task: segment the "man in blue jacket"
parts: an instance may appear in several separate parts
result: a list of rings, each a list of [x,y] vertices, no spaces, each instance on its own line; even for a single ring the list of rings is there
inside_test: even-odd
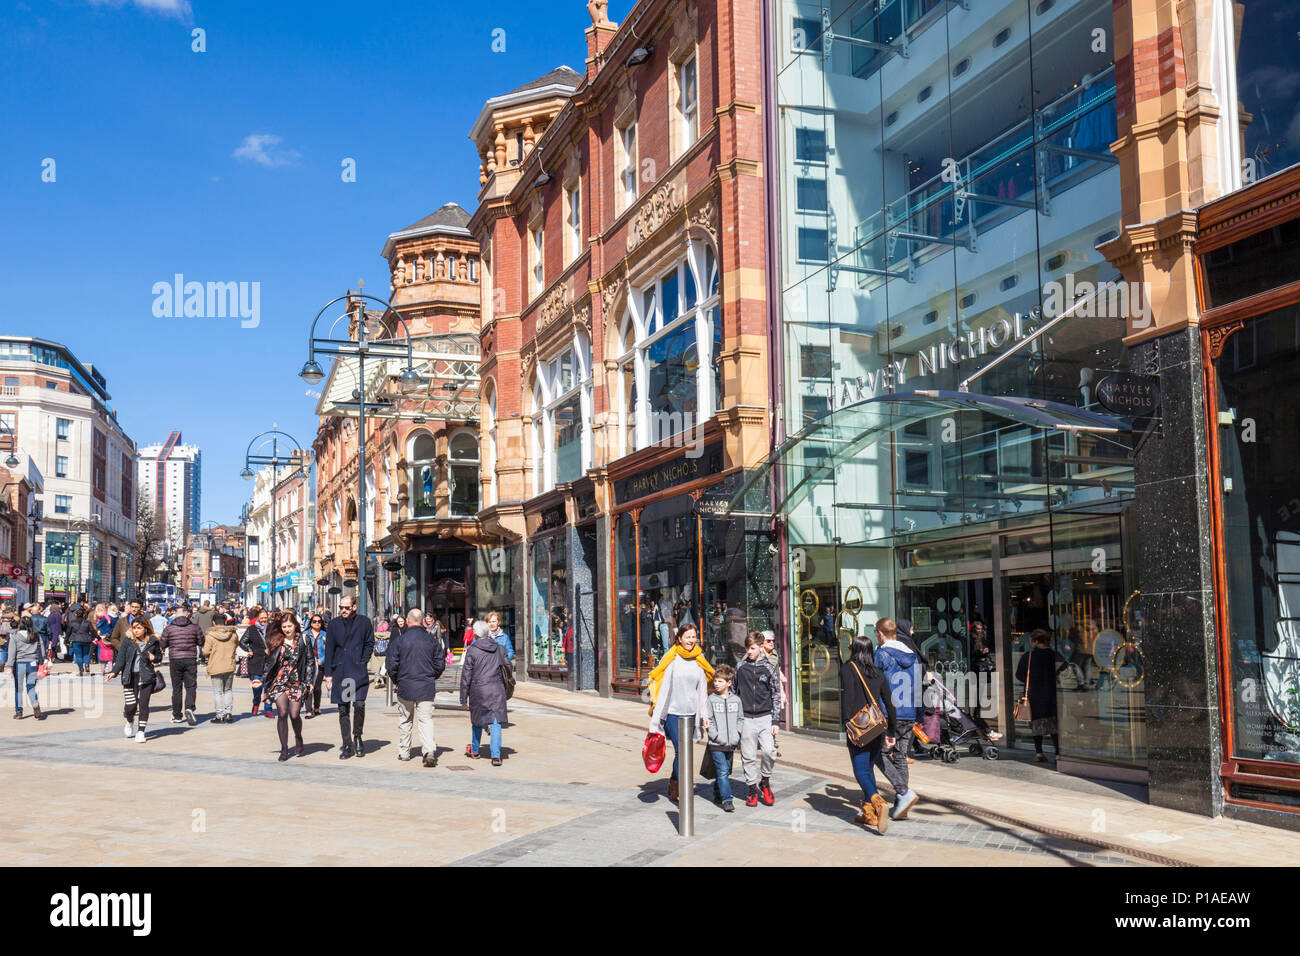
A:
[[[884,674],[890,688],[900,733],[893,748],[881,750],[877,762],[896,794],[896,802],[890,812],[890,819],[902,821],[919,798],[909,787],[908,757],[914,733],[912,728],[920,712],[922,688],[921,666],[918,655],[898,638],[898,626],[892,618],[883,618],[875,624],[876,641],[875,664]]]
[[[436,767],[436,746],[434,736],[434,703],[438,679],[445,669],[446,647],[423,627],[424,615],[417,607],[407,613],[405,630],[390,642],[386,662],[387,672],[396,689],[399,716],[397,756],[400,761],[409,761],[413,722],[417,724],[425,767]]]

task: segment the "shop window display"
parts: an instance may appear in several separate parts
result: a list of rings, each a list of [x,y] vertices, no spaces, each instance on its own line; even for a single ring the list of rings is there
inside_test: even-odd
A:
[[[568,595],[568,569],[564,532],[539,539],[533,543],[532,606],[532,647],[531,664],[566,667],[572,647],[573,632],[570,619]]]

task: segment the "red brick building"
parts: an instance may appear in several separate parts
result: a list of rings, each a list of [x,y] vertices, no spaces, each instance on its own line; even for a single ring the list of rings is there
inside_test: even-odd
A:
[[[725,499],[768,451],[770,416],[762,168],[760,5],[756,0],[641,0],[619,26],[606,19],[604,3],[593,3],[584,72],[561,68],[486,104],[471,134],[480,154],[480,206],[469,223],[484,263],[481,391],[484,529],[509,541],[520,568],[515,638],[529,677],[562,681],[572,688],[635,693],[679,624],[698,624],[712,660],[725,660],[745,626],[767,627],[771,596],[753,590],[771,577],[764,524],[711,517],[708,503]]]

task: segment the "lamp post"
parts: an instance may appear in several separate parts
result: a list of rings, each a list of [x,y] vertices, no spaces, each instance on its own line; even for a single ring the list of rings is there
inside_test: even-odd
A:
[[[269,580],[270,610],[276,610],[277,601],[276,582],[277,536],[276,525],[276,492],[279,486],[278,471],[281,465],[294,465],[295,470],[286,481],[303,473],[305,457],[299,453],[303,447],[291,435],[274,428],[253,437],[246,451],[245,466],[240,476],[250,480],[255,476],[250,466],[254,464],[271,466],[271,562]],[[260,448],[271,445],[271,455],[253,453],[253,444],[261,439]],[[282,458],[278,446],[281,439],[289,440],[291,453]]]
[[[213,530],[221,527],[214,521],[210,520],[201,524],[199,530],[206,542],[207,562],[208,566],[205,571],[205,580],[213,581],[213,559],[214,539]],[[220,603],[221,597],[220,576],[216,580],[216,585],[211,588],[215,598],[214,603]],[[220,556],[217,556],[217,575],[220,575],[222,568]]]
[[[357,506],[358,524],[358,614],[368,617],[368,595],[366,583],[367,532],[366,483],[366,438],[365,361],[368,356],[383,358],[406,358],[406,365],[398,376],[403,384],[419,383],[420,377],[413,367],[413,353],[410,332],[406,322],[387,300],[358,292],[336,297],[323,307],[313,321],[309,335],[308,357],[299,374],[309,384],[318,384],[326,375],[317,360],[317,356],[356,356],[358,360],[357,389],[352,393],[358,412],[358,478],[359,486]],[[334,304],[346,300],[351,304],[355,299],[359,304],[356,339],[316,338],[316,329],[322,315]],[[368,299],[384,307],[380,320],[390,313],[400,322],[406,337],[405,347],[388,340],[367,340],[365,303]]]

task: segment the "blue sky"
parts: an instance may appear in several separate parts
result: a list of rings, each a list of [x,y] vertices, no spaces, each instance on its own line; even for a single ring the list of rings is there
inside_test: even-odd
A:
[[[581,72],[589,17],[583,1],[479,4],[136,0],[5,0],[0,5],[0,223],[0,275],[8,300],[2,331],[60,340],[104,372],[120,422],[139,445],[162,440],[175,428],[203,449],[203,519],[233,521],[251,489],[239,476],[248,439],[275,423],[307,444],[315,431],[314,400],[299,377],[310,320],[323,305],[364,278],[367,292],[388,295],[388,270],[379,253],[386,236],[452,200],[473,211],[478,187],[478,158],[467,134],[484,101],[565,63]],[[153,286],[178,274],[199,282],[260,282],[260,325],[243,329],[238,318],[155,318]],[[191,51],[193,28],[205,30],[206,53]],[[356,160],[356,182],[341,181],[343,159]],[[505,53],[491,50],[495,29],[505,30]],[[54,160],[54,182],[41,181],[46,158]],[[614,20],[632,4],[611,4]]]

